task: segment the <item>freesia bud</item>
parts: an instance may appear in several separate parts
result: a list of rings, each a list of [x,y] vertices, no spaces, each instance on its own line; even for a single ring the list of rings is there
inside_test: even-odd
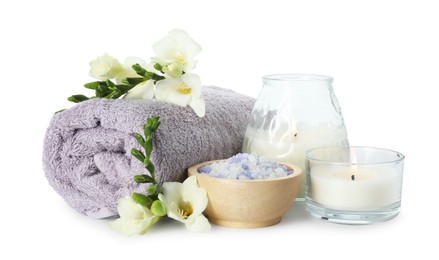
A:
[[[151,209],[152,213],[156,215],[161,217],[166,215],[167,214],[167,210],[165,205],[159,200],[155,200],[152,204]]]

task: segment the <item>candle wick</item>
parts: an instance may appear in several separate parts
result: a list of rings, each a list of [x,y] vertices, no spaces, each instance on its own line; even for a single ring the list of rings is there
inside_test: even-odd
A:
[[[355,175],[353,173],[351,176],[351,180],[354,181],[355,181]]]

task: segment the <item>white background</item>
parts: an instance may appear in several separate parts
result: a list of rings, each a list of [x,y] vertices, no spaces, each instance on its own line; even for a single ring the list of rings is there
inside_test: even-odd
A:
[[[276,0],[264,1],[107,1],[17,1],[0,2],[1,127],[0,216],[2,244],[0,252],[0,259],[159,259],[237,258],[296,259],[350,259],[397,258],[407,256],[412,259],[432,259],[437,257],[438,211],[438,127],[434,125],[438,119],[439,55],[439,8],[431,1],[280,1]],[[152,55],[151,45],[174,27],[185,29],[203,48],[196,71],[205,84],[217,85],[256,97],[261,87],[261,76],[273,73],[310,73],[334,76],[334,88],[343,112],[351,144],[383,147],[396,150],[406,155],[402,210],[398,217],[388,222],[365,226],[349,226],[333,224],[310,217],[304,210],[303,204],[296,204],[287,214],[280,225],[268,228],[246,230],[215,227],[207,234],[193,234],[177,223],[165,221],[153,227],[146,236],[127,238],[111,231],[104,220],[93,220],[79,214],[67,206],[62,199],[49,185],[42,170],[41,156],[44,134],[54,111],[72,105],[65,98],[72,94],[87,92],[82,86],[88,80],[88,62],[106,52],[122,60],[127,56],[137,56],[148,60]]]

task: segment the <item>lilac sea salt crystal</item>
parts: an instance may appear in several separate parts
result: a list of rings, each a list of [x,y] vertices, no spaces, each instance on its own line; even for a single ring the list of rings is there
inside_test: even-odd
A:
[[[246,154],[239,153],[239,154],[232,156],[234,157],[228,158],[230,159],[230,163],[240,163],[244,160],[246,159],[246,155],[245,157]]]
[[[206,165],[198,169],[199,173],[210,173],[210,172],[212,169],[210,165]]]
[[[293,171],[288,169],[284,166],[276,162],[271,161],[264,157],[254,154],[240,153],[226,160],[206,165],[198,169],[198,172],[204,174],[214,177],[243,180],[268,179],[284,177],[294,173]]]

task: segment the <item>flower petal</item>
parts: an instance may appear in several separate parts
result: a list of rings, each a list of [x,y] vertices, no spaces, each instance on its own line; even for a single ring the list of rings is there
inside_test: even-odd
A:
[[[132,200],[131,196],[126,196],[120,199],[119,198],[117,209],[120,216],[122,218],[138,219],[142,217],[143,215],[143,210],[142,206],[136,203]]]
[[[131,219],[124,218],[120,218],[114,221],[109,223],[110,228],[117,232],[128,236],[139,235],[144,234],[150,226],[151,226],[157,222],[160,218],[161,217],[155,216],[151,216],[151,218],[146,218],[142,220],[144,221],[135,221]]]
[[[185,223],[185,224],[188,229],[189,230],[193,232],[207,232],[210,230],[211,226],[209,222],[206,217],[202,215],[199,215],[191,221]]]
[[[197,74],[189,73],[188,74],[184,74],[181,78],[182,81],[188,86],[192,89],[191,95],[195,97],[200,97],[201,95],[201,91],[202,87],[201,85],[201,81],[200,77]]]
[[[162,197],[161,200],[159,196],[160,201],[162,201],[165,205],[167,209],[167,216],[182,223],[184,223],[188,220],[182,216],[179,210],[177,202],[164,200],[163,199]]]
[[[124,98],[127,99],[152,99],[154,95],[154,85],[153,80],[147,80],[136,85],[135,87],[128,91]]]
[[[190,203],[192,208],[192,215],[188,217],[190,218],[194,215],[194,217],[200,214],[206,209],[208,202],[207,194],[206,193],[204,189],[200,188],[194,188],[190,190],[185,190],[183,194],[183,200]]]
[[[188,33],[185,31],[181,29],[177,28],[173,29],[168,33],[169,38],[170,37],[172,37],[176,39],[183,39],[189,37]]]
[[[177,46],[181,49],[185,51],[183,52],[189,57],[193,57],[197,55],[202,50],[201,46],[192,39],[186,31],[179,29],[172,29],[168,34],[168,36],[173,38],[177,40],[179,45]]]
[[[172,56],[173,52],[178,45],[178,41],[175,36],[169,34],[157,42],[153,45],[153,50],[158,57],[158,58],[163,60],[168,59],[169,59],[169,56]]]
[[[195,60],[186,60],[186,63],[183,69],[184,72],[186,73],[190,73],[195,67],[197,63],[197,61]]]
[[[165,182],[162,187],[163,189],[163,195],[166,199],[166,200],[170,202],[172,201],[177,202],[181,200],[183,186],[181,183],[177,182]]]
[[[184,201],[189,202],[191,203],[193,213],[192,214],[193,216],[197,216],[203,212],[207,206],[208,202],[206,191],[198,186],[196,177],[195,176],[191,176],[184,181],[182,185],[183,186],[182,191],[182,196]]]
[[[142,59],[137,57],[135,57],[129,56],[131,57],[127,57],[124,62],[124,67],[127,68],[131,68],[133,64],[138,64],[144,68],[147,68],[148,64]]]
[[[166,206],[168,211],[167,214],[169,217],[186,224],[190,228],[196,231],[206,231],[206,221],[209,228],[210,226],[204,216],[200,218],[208,203],[207,195],[204,189],[198,187],[196,176],[191,176],[182,183],[174,182],[167,182],[163,184],[163,194],[158,195],[159,200]]]
[[[100,80],[104,80],[116,78],[120,76],[124,71],[122,64],[116,59],[106,53],[103,55],[98,57],[94,60],[89,63],[90,67],[89,75]]]
[[[137,228],[133,225],[129,225],[129,222],[126,221],[126,219],[120,218],[110,223],[109,224],[110,228],[117,232],[128,236],[133,235],[137,232]]]
[[[175,29],[167,33],[169,34],[153,45],[153,49],[157,56],[153,60],[164,66],[177,62],[183,64],[185,72],[189,72],[195,65],[194,56],[198,54],[201,50],[200,45],[193,40],[185,31],[179,29]]]
[[[181,80],[174,78],[168,78],[170,79],[165,79],[157,82],[156,85],[156,95],[157,99],[162,101],[164,102],[171,103],[175,104],[179,106],[187,106],[191,98],[191,94],[184,94],[179,92],[179,89],[183,87],[182,86],[183,82]]]
[[[158,196],[159,200],[163,202],[167,209],[167,216],[180,222],[185,223],[187,220],[182,217],[179,211],[178,205],[176,201],[172,201],[167,199],[163,194],[159,194]]]
[[[145,233],[148,228],[155,223],[161,218],[155,215],[147,208],[140,205],[136,203],[132,200],[131,196],[127,196],[119,199],[118,210],[120,218],[110,223],[109,224],[112,229],[120,233],[131,236],[132,235]]]
[[[198,117],[204,117],[205,115],[205,104],[204,99],[200,98],[196,98],[192,97],[190,102],[189,105],[194,111]]]
[[[183,185],[185,189],[197,188],[199,187],[198,184],[196,176],[189,176],[191,177],[186,178],[182,184]]]

